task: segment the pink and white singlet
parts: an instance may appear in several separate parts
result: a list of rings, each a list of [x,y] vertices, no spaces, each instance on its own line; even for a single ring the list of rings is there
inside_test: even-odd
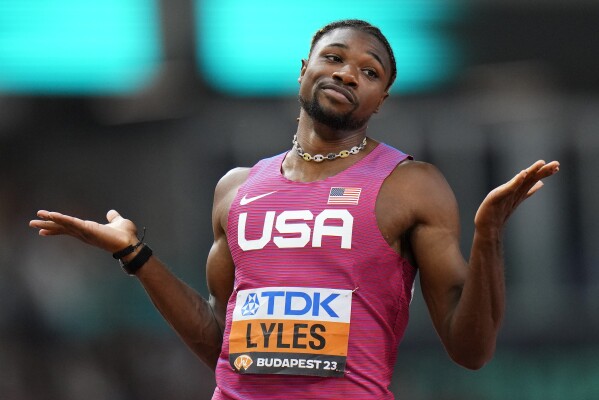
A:
[[[389,389],[398,345],[405,331],[416,270],[389,246],[380,232],[375,214],[376,199],[384,179],[408,156],[386,144],[379,144],[370,154],[343,172],[323,180],[312,182],[293,182],[282,176],[281,167],[285,154],[262,160],[253,167],[246,182],[240,187],[231,207],[227,232],[228,242],[235,265],[234,289],[228,304],[222,351],[216,369],[217,386],[213,399],[393,399]]]

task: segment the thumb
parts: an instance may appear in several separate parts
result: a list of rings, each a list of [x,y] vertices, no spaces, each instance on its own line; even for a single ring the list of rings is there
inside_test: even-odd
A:
[[[114,221],[118,218],[122,218],[121,216],[116,210],[112,209],[113,210],[108,211],[106,215],[106,217],[109,223],[113,222]]]

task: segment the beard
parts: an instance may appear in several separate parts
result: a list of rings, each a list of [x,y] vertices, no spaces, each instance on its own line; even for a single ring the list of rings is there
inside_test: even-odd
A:
[[[330,111],[324,109],[318,100],[317,96],[313,96],[312,99],[308,100],[300,95],[299,96],[299,101],[302,108],[313,120],[335,130],[346,131],[355,130],[366,125],[368,118],[359,119],[354,117],[352,110],[344,113],[337,113]]]

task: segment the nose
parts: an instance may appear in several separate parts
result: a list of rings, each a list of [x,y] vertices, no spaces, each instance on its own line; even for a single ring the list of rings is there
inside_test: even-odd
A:
[[[357,73],[357,69],[349,65],[345,65],[340,69],[336,71],[332,74],[332,78],[346,85],[354,88],[358,86]]]

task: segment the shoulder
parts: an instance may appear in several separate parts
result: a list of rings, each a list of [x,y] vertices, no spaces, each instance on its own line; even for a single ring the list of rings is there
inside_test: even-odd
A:
[[[408,209],[416,220],[426,219],[433,215],[446,213],[456,208],[457,206],[454,194],[446,179],[437,167],[429,163],[419,161],[407,160],[397,166],[384,182],[380,195],[387,203],[391,203],[403,209]]]
[[[218,182],[215,189],[213,205],[213,222],[218,225],[223,229],[227,226],[228,214],[231,205],[235,197],[240,186],[246,181],[250,171],[250,168],[234,168],[225,174]]]
[[[247,179],[249,175],[251,168],[243,167],[237,167],[227,172],[218,182],[216,186],[215,193],[215,197],[220,197],[233,190],[235,190],[244,183]]]
[[[219,196],[224,195],[232,191],[236,192],[239,187],[247,180],[251,173],[258,173],[266,168],[271,168],[276,164],[280,163],[282,157],[286,154],[282,153],[277,155],[259,160],[253,167],[240,167],[234,168],[227,172],[219,181],[216,186],[215,195],[218,199]],[[278,167],[276,171],[279,171]]]
[[[429,163],[407,159],[396,166],[384,183],[392,189],[428,190],[432,188],[434,189],[439,185],[448,185],[443,175],[435,165]]]

